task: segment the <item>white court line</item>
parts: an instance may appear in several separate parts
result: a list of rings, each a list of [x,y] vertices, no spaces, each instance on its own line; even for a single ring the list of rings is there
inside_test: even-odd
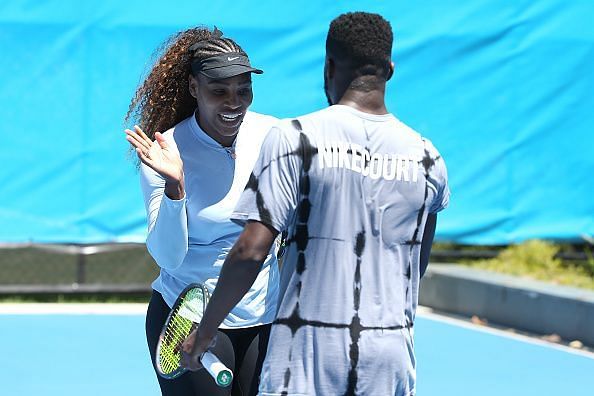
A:
[[[54,315],[58,314],[65,315],[146,315],[147,304],[143,303],[0,303],[0,315]],[[419,306],[417,310],[417,315],[430,320],[441,322],[460,327],[493,335],[553,349],[589,358],[594,360],[594,353],[573,348],[563,345],[549,342],[536,338],[490,327],[476,325],[467,321],[436,313],[429,308]]]
[[[434,312],[431,308],[418,306],[417,315],[430,320],[441,322],[476,331],[497,336],[511,339],[548,348],[554,349],[573,354],[592,359],[594,360],[594,353],[569,347],[564,345],[550,342],[525,335],[514,333],[491,327],[477,325],[467,321],[439,314]]]
[[[0,315],[52,315],[56,314],[77,315],[142,315],[146,314],[147,304],[143,303],[0,303]]]

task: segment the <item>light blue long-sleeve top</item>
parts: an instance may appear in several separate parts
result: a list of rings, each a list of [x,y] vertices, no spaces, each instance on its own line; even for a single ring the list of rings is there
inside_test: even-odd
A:
[[[148,220],[148,234],[146,242],[148,250],[160,268],[160,275],[152,284],[153,289],[161,293],[167,304],[172,306],[180,292],[190,283],[196,282],[204,284],[212,294],[217,283],[222,264],[243,228],[230,221],[229,218],[248,180],[264,139],[270,129],[276,122],[276,118],[247,111],[233,147],[225,148],[205,133],[200,127],[193,115],[162,134],[172,148],[178,151],[183,161],[185,184],[185,197],[179,200],[172,200],[164,194],[165,179],[146,165],[141,166],[140,179]],[[223,322],[221,328],[234,328],[254,326],[272,322],[276,309],[279,275],[274,246],[264,263],[256,280],[248,292]]]

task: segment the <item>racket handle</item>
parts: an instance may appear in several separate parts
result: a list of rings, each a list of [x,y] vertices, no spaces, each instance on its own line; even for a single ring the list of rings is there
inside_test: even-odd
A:
[[[225,366],[212,352],[206,351],[201,355],[200,360],[205,369],[206,369],[213,378],[218,386],[222,387],[226,387],[231,385],[233,379],[233,375],[232,371]]]

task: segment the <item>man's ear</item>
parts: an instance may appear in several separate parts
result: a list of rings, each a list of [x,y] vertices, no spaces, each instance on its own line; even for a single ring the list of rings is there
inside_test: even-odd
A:
[[[394,62],[390,62],[389,68],[387,76],[386,81],[390,80],[394,73],[395,67],[395,66]]]
[[[192,97],[197,98],[198,81],[197,80],[192,74],[189,74],[188,83],[188,88],[190,93]]]
[[[329,79],[333,78],[335,73],[335,63],[333,59],[328,56],[327,56],[325,60],[325,66],[324,71],[326,75],[326,78]]]

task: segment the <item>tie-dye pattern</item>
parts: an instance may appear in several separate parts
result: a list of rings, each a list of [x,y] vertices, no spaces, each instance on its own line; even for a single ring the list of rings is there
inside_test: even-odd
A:
[[[390,115],[370,115],[342,106],[334,106],[325,110],[284,122],[269,134],[253,173],[233,216],[238,221],[259,220],[281,230],[288,229],[287,247],[281,277],[281,298],[262,375],[260,393],[266,395],[406,395],[415,393],[415,364],[410,329],[413,325],[418,293],[420,243],[428,213],[442,210],[448,203],[447,177],[443,161],[431,143]],[[380,176],[378,158],[415,158],[419,180],[412,177],[389,180]],[[341,166],[334,147],[346,147],[349,143],[348,159],[340,158],[347,166]],[[325,167],[318,155],[327,155],[326,164],[337,165]],[[320,146],[331,148],[320,152]]]

